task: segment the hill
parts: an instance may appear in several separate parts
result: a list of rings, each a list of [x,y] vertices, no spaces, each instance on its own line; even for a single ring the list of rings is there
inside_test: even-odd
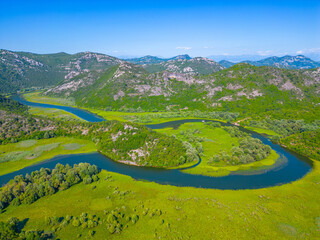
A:
[[[176,166],[187,162],[191,162],[198,159],[196,153],[193,149],[184,145],[182,141],[176,139],[154,131],[141,125],[114,121],[106,121],[98,123],[67,121],[56,121],[37,116],[30,115],[27,111],[26,107],[9,98],[0,97],[0,145],[30,139],[46,139],[58,137],[71,137],[93,141],[99,151],[114,160],[130,164],[143,166],[166,167]]]
[[[199,57],[198,57],[190,59],[186,58],[178,58],[156,64],[146,64],[142,66],[149,72],[152,73],[166,71],[178,73],[199,74],[210,74],[221,70],[225,68],[213,60],[205,58]]]
[[[310,69],[320,67],[320,63],[312,60],[302,55],[297,55],[299,56],[291,56],[275,57],[271,57],[257,61],[244,61],[244,62],[257,66],[271,66],[279,68],[292,69]]]
[[[154,56],[147,55],[147,56],[142,57],[138,58],[124,59],[125,61],[136,64],[140,65],[147,64],[155,64],[168,61],[170,60],[174,60],[183,59],[189,60],[192,58],[188,55],[187,54],[183,55],[179,55],[171,58],[161,58]]]
[[[234,66],[236,63],[231,62],[226,60],[222,60],[218,62],[220,63],[219,64],[226,68],[228,68]]]
[[[92,72],[72,78],[45,92],[47,95],[63,97],[73,97],[79,106],[113,110],[130,111],[169,111],[187,109],[191,110],[210,111],[216,110],[250,112],[267,111],[273,111],[281,109],[303,108],[307,106],[312,109],[318,109],[320,86],[320,69],[308,70],[295,70],[279,69],[271,67],[258,67],[242,63],[212,74],[196,76],[188,73],[174,73],[165,71],[150,74],[140,66],[128,63],[124,63],[111,68],[102,74],[90,79],[88,77]]]
[[[66,79],[72,78],[76,76],[91,71],[89,70],[104,71],[110,67],[121,63],[122,60],[106,55],[102,54],[87,52],[72,54],[63,53],[51,54],[38,54],[22,52],[14,52],[6,50],[0,50],[0,93],[4,93],[15,92],[27,88],[38,87],[42,88],[43,87],[53,86]]]

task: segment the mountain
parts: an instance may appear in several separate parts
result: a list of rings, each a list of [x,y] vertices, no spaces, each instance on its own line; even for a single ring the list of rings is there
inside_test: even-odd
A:
[[[193,59],[187,54],[183,54],[185,55],[180,55],[167,59],[170,60],[180,60],[178,59],[187,60]]]
[[[180,55],[170,58],[161,58],[154,56],[147,55],[147,56],[142,57],[138,58],[124,59],[125,61],[130,62],[132,63],[141,65],[146,64],[155,64],[168,61],[170,60],[174,60],[183,59],[189,60],[192,58],[188,55],[186,54],[184,55]]]
[[[267,57],[272,57],[270,56],[252,55],[248,54],[238,55],[230,55],[224,54],[226,55],[212,55],[207,57],[210,59],[212,59],[218,62],[224,60],[233,62],[238,63],[244,61],[258,61],[263,59]]]
[[[153,56],[148,55],[143,57],[138,58],[124,59],[125,61],[130,62],[136,64],[142,65],[143,64],[154,64],[162,62],[167,61],[167,59],[165,59]]]
[[[83,74],[92,70],[103,71],[112,66],[119,64],[123,61],[114,57],[97,53],[85,52],[74,54],[61,53],[53,54],[38,54],[23,52],[16,52],[5,50],[0,50],[0,93],[15,92],[26,88],[37,87],[44,87],[53,86],[63,80],[72,78],[78,75]]]
[[[258,67],[244,63],[238,64],[226,69],[207,75],[195,75],[188,73],[176,73],[165,71],[153,73],[149,73],[141,66],[125,62],[113,67],[95,78],[88,80],[86,75],[80,75],[74,78],[68,79],[54,88],[49,89],[45,94],[52,96],[71,97],[75,99],[77,106],[111,110],[132,111],[164,111],[193,110],[210,111],[219,109],[225,111],[229,111],[235,108],[245,112],[261,110],[268,111],[273,110],[297,108],[297,104],[303,108],[308,104],[311,109],[318,106],[320,89],[320,68],[309,70],[290,70],[264,66]]]
[[[216,62],[210,59],[199,57],[188,59],[188,55],[184,55],[182,56],[178,56],[174,59],[163,62],[156,64],[146,64],[142,66],[149,72],[152,73],[163,71],[166,71],[178,73],[201,74],[209,74],[223,69],[225,68]]]
[[[224,67],[227,68],[231,67],[237,63],[235,63],[225,60],[221,60],[220,62],[219,60],[219,64]]]
[[[320,67],[320,63],[312,60],[302,55],[299,55],[295,56],[291,56],[275,57],[271,57],[257,61],[244,61],[244,62],[257,66],[271,66],[279,68],[292,69],[310,69]]]

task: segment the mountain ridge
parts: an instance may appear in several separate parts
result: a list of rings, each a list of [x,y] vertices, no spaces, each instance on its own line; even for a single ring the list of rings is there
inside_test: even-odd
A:
[[[320,67],[320,62],[317,62],[303,55],[289,56],[291,55],[287,55],[280,57],[274,56],[266,58],[256,61],[248,61],[250,60],[241,61],[241,63],[248,63],[255,66],[270,66],[278,68],[291,69],[309,69],[316,68]],[[223,60],[219,61],[219,62],[222,66],[227,67],[227,68],[236,64],[237,63],[229,61]]]

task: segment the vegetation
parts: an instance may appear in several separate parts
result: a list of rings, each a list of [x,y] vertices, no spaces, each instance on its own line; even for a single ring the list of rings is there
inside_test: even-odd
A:
[[[279,120],[275,119],[265,119],[261,120],[249,120],[243,123],[251,127],[263,128],[264,129],[269,129],[283,136],[288,136],[293,134],[316,130],[320,128],[320,120],[316,120],[310,123],[305,122],[307,121],[301,120],[289,120],[283,119]]]
[[[0,176],[6,174],[10,173],[44,160],[52,158],[58,155],[65,154],[73,154],[93,152],[96,151],[96,147],[94,143],[90,140],[78,139],[67,137],[57,137],[55,138],[36,140],[33,139],[21,141],[16,143],[11,143],[3,145],[0,145]]]
[[[23,94],[23,97],[27,100],[33,102],[43,103],[56,105],[69,106],[75,106],[75,100],[72,98],[57,98],[46,96],[44,96],[40,95],[40,92],[29,92],[31,93],[27,93]]]
[[[54,235],[50,232],[45,232],[41,230],[34,230],[22,231],[18,228],[25,222],[23,221],[18,221],[20,220],[14,217],[13,217],[6,221],[1,221],[0,224],[0,239],[7,240],[17,239],[22,240],[27,240],[34,239],[41,240],[54,239]]]
[[[98,169],[95,165],[91,165],[87,163],[81,163],[73,166],[57,164],[53,170],[43,168],[39,171],[32,172],[30,175],[28,173],[24,178],[21,174],[17,176],[7,184],[0,189],[0,210],[4,209],[11,204],[11,205],[18,206],[21,204],[30,204],[42,197],[51,195],[58,191],[62,191],[67,189],[73,185],[83,181],[84,184],[89,184],[94,181],[98,181]]]
[[[9,67],[0,64],[0,84],[2,92],[21,90],[34,86],[41,87],[61,81],[56,87],[44,92],[45,96],[30,94],[30,98],[57,104],[75,105],[87,108],[125,122],[109,121],[98,123],[64,121],[31,115],[26,107],[6,97],[0,97],[0,173],[5,173],[61,153],[67,153],[97,149],[114,160],[137,165],[169,168],[194,163],[199,153],[203,161],[198,166],[183,171],[190,173],[221,176],[234,171],[264,169],[275,163],[279,156],[258,140],[252,138],[235,127],[221,127],[219,123],[186,123],[177,128],[168,128],[154,131],[132,122],[155,123],[186,118],[216,119],[232,122],[277,135],[274,139],[294,150],[319,161],[319,104],[317,70],[287,70],[239,64],[210,75],[198,76],[164,73],[149,74],[143,69],[104,55],[89,53],[75,54],[37,55],[25,53],[10,53],[0,50],[11,63],[25,56],[40,63],[34,65],[25,63],[28,68],[21,68],[25,75],[24,79]],[[71,167],[58,164],[54,170],[42,169],[25,176],[17,176],[0,189],[0,239],[106,239],[198,239],[200,232],[203,239],[317,239],[320,231],[319,181],[320,166],[318,161],[314,161],[314,170],[301,179],[289,184],[262,189],[236,191],[194,188],[183,188],[136,180],[126,176],[99,170],[95,167],[84,163]],[[62,84],[72,84],[85,79],[84,84],[73,93],[68,90],[58,91]],[[76,75],[65,77],[71,71],[75,71]],[[38,115],[51,114],[41,110]],[[41,77],[47,69],[47,79]],[[101,57],[109,61],[98,61]],[[66,96],[70,98],[52,98]]]
[[[4,144],[13,143],[24,140],[33,139],[47,139],[59,137],[70,137],[83,139],[93,141],[96,145],[97,149],[111,158],[115,160],[135,165],[161,167],[174,167],[186,163],[195,158],[195,156],[191,156],[191,151],[187,152],[187,147],[180,141],[175,138],[166,136],[158,133],[150,129],[140,125],[131,123],[122,123],[115,121],[107,121],[99,123],[54,121],[43,118],[33,117],[24,112],[23,115],[14,114],[6,112],[2,112],[0,116],[0,120],[2,124],[0,130],[0,143]]]
[[[51,231],[57,238],[70,240],[75,238],[84,239],[88,238],[99,239],[150,239],[157,238],[168,239],[187,238],[191,239],[198,238],[200,233],[203,239],[226,239],[230,238],[239,239],[317,239],[319,227],[319,214],[320,208],[318,201],[320,196],[319,185],[319,163],[315,161],[315,169],[304,178],[290,184],[268,188],[252,190],[224,190],[178,187],[134,180],[130,177],[102,170],[98,175],[99,180],[90,184],[79,183],[63,191],[59,191],[52,195],[43,197],[30,205],[10,206],[0,216],[0,221],[6,221],[13,216],[19,219],[28,219],[22,231],[41,229],[47,232]],[[119,217],[116,221],[123,226],[120,232],[116,230],[111,235],[108,218],[112,212]],[[126,220],[127,216],[132,218],[134,214],[140,217],[135,224]],[[87,224],[82,227],[81,219],[86,220]],[[94,227],[88,228],[90,218]],[[73,223],[73,219],[78,219],[80,223]]]
[[[231,154],[227,154],[226,152],[222,152],[209,159],[208,164],[213,165],[215,165],[215,163],[220,163],[218,162],[223,161],[228,165],[233,165],[244,164],[259,161],[264,159],[268,157],[271,153],[271,147],[263,144],[262,143],[259,139],[255,139],[250,137],[243,137],[239,142],[239,147],[233,147],[231,150]]]
[[[27,111],[28,107],[18,102],[4,96],[0,95],[0,110],[3,110],[12,113],[25,113]]]
[[[31,107],[29,109],[29,113],[32,115],[40,116],[44,116],[50,118],[66,121],[74,120],[83,121],[85,121],[84,120],[68,112],[62,110],[49,108]]]
[[[312,131],[299,133],[280,139],[280,143],[293,150],[303,155],[316,160],[320,160],[320,130],[316,130],[318,131]]]
[[[202,112],[198,111],[194,110],[196,111],[184,111],[178,112],[156,113],[147,113],[139,115],[124,115],[124,119],[139,123],[158,123],[166,121],[171,121],[175,120],[192,118],[199,119],[199,118],[206,119],[212,119],[229,121],[229,122],[233,121],[237,118],[239,114],[237,113],[225,112]]]
[[[218,176],[227,175],[236,170],[240,174],[242,170],[246,171],[270,168],[277,160],[279,156],[267,146],[256,140],[248,136],[236,127],[222,127],[218,122],[209,122],[199,123],[188,123],[182,124],[178,129],[167,128],[156,130],[159,132],[167,134],[182,140],[189,146],[190,151],[200,154],[202,161],[198,166],[183,171],[192,174],[197,174],[213,176]],[[234,155],[234,160],[222,158],[218,161],[214,161],[214,156],[220,156],[221,152],[228,156],[232,156],[233,151],[239,154],[239,156]],[[250,145],[248,149],[244,149],[246,145]],[[258,153],[258,160],[261,156],[261,160],[256,161]],[[240,156],[243,163],[239,160]],[[243,161],[248,158],[249,161]]]
[[[106,69],[111,66],[119,64],[121,60],[102,54],[98,54],[86,52],[74,54],[61,53],[51,54],[38,54],[23,52],[14,52],[6,50],[0,50],[1,61],[0,62],[0,93],[15,93],[18,91],[23,91],[28,90],[31,88],[36,88],[51,87],[64,80],[67,75],[71,72],[76,75],[80,73],[85,69],[95,70],[102,69]],[[108,60],[106,61],[98,61],[100,60]]]
[[[173,74],[164,72],[149,74],[142,68],[128,63],[123,63],[122,65],[111,68],[102,74],[90,85],[80,88],[75,91],[66,89],[63,84],[70,84],[71,80],[62,83],[44,94],[57,97],[70,96],[74,98],[77,106],[91,109],[138,112],[181,111],[187,110],[191,111],[198,110],[203,112],[207,111],[236,112],[242,117],[265,116],[276,118],[283,116],[288,119],[316,119],[319,113],[319,98],[315,91],[317,84],[317,72],[313,70],[294,70],[278,69],[270,67],[257,67],[247,64],[238,64],[227,69],[209,75],[191,76],[184,74]],[[79,75],[76,79],[72,79],[73,83],[80,81],[87,77]],[[124,74],[117,75],[120,72]]]

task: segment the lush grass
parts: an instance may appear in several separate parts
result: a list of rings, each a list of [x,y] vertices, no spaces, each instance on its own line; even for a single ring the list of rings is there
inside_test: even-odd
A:
[[[230,153],[231,149],[235,146],[239,146],[238,139],[235,137],[231,137],[230,134],[221,128],[213,128],[203,123],[185,123],[177,129],[169,128],[162,129],[156,130],[169,135],[173,134],[184,141],[187,140],[184,135],[179,134],[180,131],[184,131],[197,129],[201,132],[193,134],[196,136],[205,138],[205,141],[202,142],[203,149],[202,160],[200,164],[194,168],[188,169],[183,171],[192,174],[197,174],[213,176],[223,176],[228,174],[233,171],[245,170],[246,171],[255,170],[269,166],[273,165],[279,157],[277,153],[273,151],[266,159],[252,163],[233,166],[226,166],[223,162],[219,163],[214,166],[209,165],[207,162],[209,158],[223,151]]]
[[[85,121],[75,115],[63,110],[57,109],[48,108],[36,107],[30,107],[29,109],[29,113],[33,115],[44,116],[51,118],[68,121],[70,120],[74,120]]]
[[[26,100],[33,102],[45,103],[50,104],[68,106],[75,106],[75,102],[74,99],[70,98],[66,99],[67,98],[57,98],[45,96],[40,95],[40,92],[34,92],[30,93],[27,93],[23,95]]]
[[[245,171],[244,174],[249,174],[249,172],[251,172],[262,169],[265,169],[271,166],[276,162],[279,157],[279,156],[276,152],[272,150],[271,154],[266,158],[260,161],[250,163],[246,164],[231,166],[211,166],[207,164],[201,164],[195,168],[184,170],[183,171],[187,173],[194,174],[213,176],[217,176],[216,177],[229,175],[232,172],[237,172],[241,175],[241,171]]]
[[[271,136],[278,136],[280,135],[272,130],[265,129],[261,128],[253,127],[244,127],[247,129],[261,134],[265,134]]]
[[[33,164],[53,157],[58,155],[69,154],[83,153],[96,151],[95,145],[92,141],[71,138],[63,137],[56,138],[47,139],[39,140],[28,140],[16,143],[9,144],[5,145],[0,145],[0,176],[11,172],[16,171],[25,167]]]
[[[196,117],[162,117],[161,114],[167,114],[171,112],[151,112],[133,113],[123,112],[111,111],[107,111],[88,108],[83,108],[86,110],[96,114],[102,117],[107,120],[128,121],[134,121],[138,123],[146,125],[153,124],[158,124],[173,121],[191,119],[199,119],[210,120],[214,120],[222,122],[227,122],[222,120],[216,119],[212,119]],[[149,120],[146,122],[142,120],[147,119]],[[139,120],[141,119],[142,121]]]
[[[320,216],[320,207],[319,203],[320,195],[320,162],[315,162],[315,169],[304,178],[290,184],[270,188],[253,190],[224,190],[206,189],[161,185],[150,182],[137,181],[127,176],[103,171],[99,175],[100,181],[87,185],[81,183],[51,196],[44,197],[29,205],[22,205],[18,207],[10,206],[0,216],[0,220],[6,220],[10,217],[17,217],[21,220],[28,219],[24,230],[31,229],[42,229],[49,230],[53,228],[45,223],[45,217],[63,217],[67,215],[78,216],[83,212],[96,215],[102,220],[102,224],[92,229],[96,232],[92,239],[153,239],[157,238],[166,239],[317,239],[319,235],[319,229],[318,220]],[[123,206],[127,207],[127,212],[133,212],[139,215],[139,221],[135,224],[131,224],[119,234],[112,235],[108,232],[105,221],[107,217],[103,210],[111,210]],[[79,239],[86,239],[90,230],[79,227],[75,227],[70,224],[55,233],[59,239],[74,239],[79,234],[83,235]],[[162,214],[153,216],[149,213],[144,217],[143,212],[147,207],[151,213],[154,209],[161,209]],[[105,180],[109,174],[113,177]]]

